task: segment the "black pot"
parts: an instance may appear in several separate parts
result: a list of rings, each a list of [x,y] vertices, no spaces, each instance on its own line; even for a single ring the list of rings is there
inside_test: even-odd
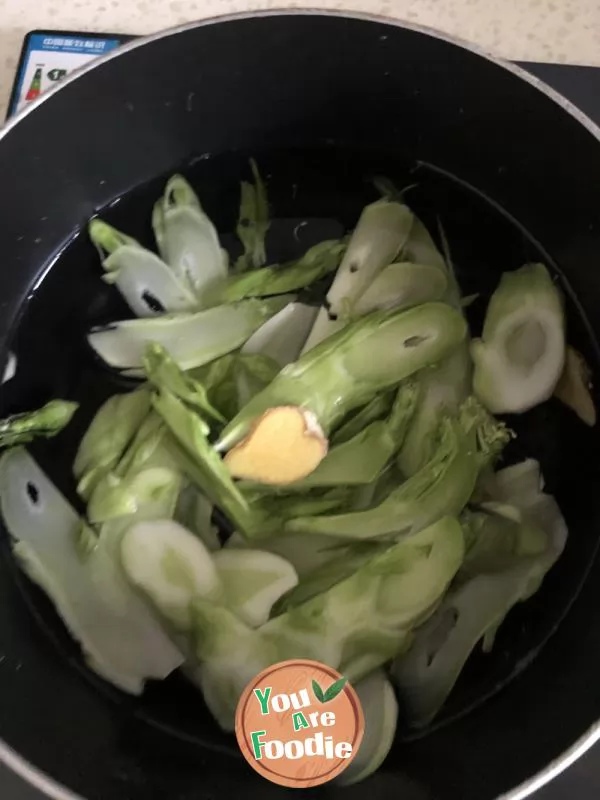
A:
[[[83,425],[116,382],[94,362],[83,337],[89,326],[127,313],[112,289],[101,284],[96,257],[85,237],[72,238],[97,210],[148,243],[150,210],[167,172],[184,167],[198,185],[206,209],[223,232],[233,231],[239,179],[251,154],[269,176],[273,213],[282,220],[310,216],[318,230],[352,225],[362,204],[375,197],[371,177],[384,172],[400,185],[416,184],[409,201],[430,225],[441,217],[464,287],[487,293],[502,271],[541,258],[559,273],[569,300],[570,338],[598,371],[600,212],[600,148],[598,128],[561,98],[517,69],[433,33],[369,18],[314,13],[239,16],[195,25],[132,43],[63,84],[9,124],[1,134],[0,343],[4,359],[10,347],[18,357],[17,377],[3,387],[1,413],[35,406],[56,395],[84,401],[75,426],[35,454],[56,483],[72,498],[69,466]],[[404,730],[381,770],[366,784],[344,791],[330,785],[314,791],[322,796],[460,800],[526,796],[563,768],[598,737],[600,645],[600,568],[594,560],[600,529],[598,434],[551,402],[518,420],[521,452],[538,457],[570,525],[570,538],[564,557],[532,600],[510,614],[491,656],[472,658],[438,723],[417,739]],[[0,569],[0,731],[5,759],[39,786],[66,798],[59,784],[90,800],[208,800],[215,797],[276,798],[288,793],[256,776],[207,716],[201,698],[179,678],[151,688],[141,700],[123,696],[89,674],[49,603],[16,569],[3,536]],[[285,236],[270,242],[278,253],[286,250]]]

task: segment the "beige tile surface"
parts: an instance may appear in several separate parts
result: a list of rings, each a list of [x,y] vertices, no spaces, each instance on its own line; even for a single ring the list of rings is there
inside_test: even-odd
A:
[[[294,0],[77,0],[66,3],[55,0],[0,0],[0,110],[4,108],[11,86],[22,38],[27,31],[36,28],[58,28],[80,30],[144,33],[198,19],[241,10],[290,6],[307,6],[368,11],[434,27],[477,43],[504,57],[600,65],[600,0],[317,0],[313,3]]]

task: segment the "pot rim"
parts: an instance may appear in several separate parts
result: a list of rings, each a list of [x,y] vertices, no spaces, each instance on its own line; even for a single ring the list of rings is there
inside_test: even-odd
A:
[[[152,42],[201,27],[259,17],[306,16],[325,16],[374,22],[413,31],[447,42],[481,57],[503,68],[542,92],[591,133],[600,142],[600,127],[578,107],[543,81],[516,64],[500,57],[490,54],[485,48],[456,36],[425,25],[374,13],[340,9],[306,8],[277,8],[244,11],[212,16],[207,18],[170,27],[151,34],[135,38],[103,56],[76,70],[8,120],[0,131],[0,142],[24,119],[37,108],[71,83],[102,64]],[[499,796],[496,800],[523,800],[547,784],[573,764],[600,740],[600,721],[598,721],[552,762],[518,786]],[[0,761],[25,781],[53,800],[86,800],[81,795],[75,794],[29,762],[0,738]]]

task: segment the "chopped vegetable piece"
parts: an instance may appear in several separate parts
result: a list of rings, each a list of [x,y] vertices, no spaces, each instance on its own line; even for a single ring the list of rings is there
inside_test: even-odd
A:
[[[190,484],[182,488],[174,515],[174,519],[197,536],[209,551],[215,552],[221,549],[218,526],[212,522],[213,504],[194,486]]]
[[[526,502],[529,498],[538,496],[544,490],[544,481],[539,462],[534,459],[527,459],[498,471],[491,479],[486,487],[488,493],[492,499],[506,503],[514,503],[524,499]]]
[[[99,480],[116,466],[151,408],[151,393],[147,388],[143,387],[133,392],[111,396],[99,409],[83,437],[78,449],[73,468],[73,473],[78,482],[77,490],[81,497],[88,499]]]
[[[213,504],[223,509],[240,531],[248,536],[253,532],[256,521],[248,503],[233,481],[226,466],[208,440],[209,427],[200,416],[187,408],[180,400],[167,390],[163,389],[153,397],[154,408],[161,415],[181,447],[173,452],[173,456],[180,461],[182,470],[205,494]]]
[[[89,667],[126,692],[140,694],[146,678],[164,678],[181,665],[183,658],[144,603],[128,585],[115,558],[115,532],[103,531],[93,547],[90,543],[90,531],[25,450],[18,448],[6,453],[0,462],[0,502],[3,518],[14,543],[13,547],[16,557],[31,579],[45,590],[74,638],[80,643]],[[77,542],[81,540],[82,530],[87,531],[88,544],[84,555]]]
[[[299,483],[289,487],[294,489],[321,486],[350,485],[371,483],[377,479],[388,462],[401,446],[415,409],[419,395],[419,388],[417,384],[409,381],[400,387],[391,414],[387,420],[373,422],[349,440],[332,448],[314,471]]]
[[[355,304],[382,269],[393,262],[408,238],[413,221],[412,212],[403,204],[386,200],[380,200],[365,207],[353,233],[333,283],[327,295],[325,305],[320,311],[302,352],[307,352],[325,339],[341,329],[352,316]]]
[[[270,225],[267,192],[255,161],[251,159],[250,164],[254,179],[254,183],[249,183],[244,180],[241,184],[241,196],[239,216],[236,232],[244,248],[244,252],[236,262],[234,272],[243,272],[249,269],[259,269],[266,261],[265,238]]]
[[[522,523],[516,527],[513,520],[497,518],[469,528],[466,565],[458,572],[458,580],[433,616],[416,633],[415,640],[409,652],[397,660],[392,667],[392,676],[402,692],[409,722],[417,728],[428,724],[444,703],[469,655],[481,639],[484,651],[490,649],[499,626],[514,605],[529,598],[539,588],[544,576],[562,552],[567,534],[564,521],[553,498],[542,494],[528,500],[521,508]],[[502,524],[508,539],[502,537]]]
[[[224,417],[209,402],[206,389],[201,383],[181,370],[162,346],[151,342],[147,345],[143,360],[143,365],[146,376],[151,383],[159,389],[164,387],[188,405],[195,408],[220,422],[224,422]]]
[[[405,260],[413,263],[425,265],[437,268],[444,272],[448,272],[448,265],[444,257],[436,245],[432,237],[426,227],[420,219],[415,215],[408,239],[402,250],[402,255]]]
[[[245,360],[239,352],[224,355],[202,366],[187,371],[188,375],[204,386],[210,403],[226,420],[230,420],[240,409],[237,382],[240,369],[240,361]]]
[[[296,406],[281,406],[267,410],[254,424],[248,436],[226,454],[225,463],[234,477],[247,479],[267,484],[282,485],[290,484],[307,476],[318,466],[327,453],[327,441],[313,415]]]
[[[345,786],[357,783],[365,779],[379,768],[389,753],[395,737],[398,715],[398,705],[393,688],[384,671],[379,669],[357,683],[354,687],[362,707],[365,720],[365,728],[364,737],[357,754],[351,763],[337,779],[338,784]]]
[[[246,685],[260,672],[280,660],[276,646],[265,637],[247,625],[226,607],[215,605],[205,600],[197,600],[193,604],[193,625],[196,655],[201,664],[196,673],[196,679],[200,686],[209,709],[223,730],[230,731],[234,729],[235,713],[238,701]]]
[[[214,562],[224,590],[226,603],[231,610],[250,627],[257,628],[267,621],[274,603],[283,595],[298,583],[298,576],[292,565],[283,558],[267,551],[244,549],[222,550],[214,555]]]
[[[472,454],[476,461],[480,470],[488,467],[493,464],[509,441],[514,438],[515,434],[506,424],[495,419],[479,402],[474,396],[469,396],[459,408],[458,417],[459,422],[465,434],[474,436],[475,445]]]
[[[315,640],[316,658],[339,669],[353,681],[358,680],[390,659],[405,647],[412,627],[433,611],[459,567],[464,554],[463,534],[458,521],[446,517],[426,529],[362,561],[350,574],[346,574],[317,594],[266,624],[260,632],[276,631],[285,637],[293,631],[305,629],[312,630]],[[327,647],[332,661],[337,651],[341,651],[339,664],[319,657],[319,649]],[[284,651],[287,658],[297,657]],[[302,587],[302,582],[293,592]]]
[[[489,303],[481,339],[472,341],[471,352],[475,366],[473,384],[475,392],[492,413],[517,413],[525,411],[546,400],[551,396],[562,373],[565,361],[565,325],[561,295],[543,264],[529,264],[513,272],[504,274]]]
[[[554,391],[555,396],[574,411],[584,423],[592,427],[596,424],[596,411],[594,402],[591,392],[591,370],[581,354],[572,347],[567,347],[564,369]]]
[[[378,392],[367,404],[357,411],[351,412],[348,419],[335,429],[330,439],[331,444],[338,445],[348,441],[358,435],[369,425],[373,422],[383,419],[388,416],[392,408],[396,393],[394,390]]]
[[[240,353],[267,356],[274,360],[281,368],[294,361],[298,358],[317,314],[317,308],[299,303],[290,303],[266,322],[249,338]]]
[[[147,516],[173,516],[182,483],[180,472],[164,467],[149,467],[121,477],[109,472],[95,488],[90,497],[87,510],[88,519],[94,525],[116,518],[141,513]]]
[[[378,392],[393,386],[416,371],[439,360],[465,338],[466,326],[460,314],[443,304],[431,303],[409,310],[386,312],[375,312],[360,319],[289,365],[227,425],[218,443],[218,449],[227,450],[246,435],[254,420],[272,406],[289,405],[303,406],[314,413],[326,434],[352,409],[365,404]]]
[[[417,378],[421,386],[420,400],[398,458],[398,465],[405,476],[410,477],[418,472],[433,455],[433,448],[440,417],[445,414],[457,414],[460,406],[467,398],[471,390],[471,362],[467,347],[462,342],[456,350],[438,364],[421,372]]]
[[[459,423],[450,419],[442,419],[439,428],[437,445],[432,458],[416,475],[392,490],[380,504],[368,510],[343,514],[300,517],[287,522],[285,526],[286,531],[317,533],[334,536],[370,539],[392,534],[397,535],[417,532],[444,516],[458,514],[468,501],[473,491],[479,470],[477,460],[474,456],[475,445],[474,437],[465,435]]]
[[[192,605],[197,598],[218,601],[222,598],[222,586],[220,576],[210,553],[196,536],[177,523],[169,519],[136,522],[126,530],[121,542],[121,560],[128,579],[148,597],[161,615],[182,632],[188,632],[192,629],[193,616]]]
[[[15,414],[0,421],[0,448],[15,446],[29,442],[39,437],[50,438],[57,435],[70,421],[78,407],[78,403],[62,400],[52,400],[41,408],[30,412]]]
[[[257,518],[257,525],[260,518],[260,525],[252,534],[256,537],[268,537],[282,531],[285,522],[297,516],[314,515],[336,512],[347,508],[352,496],[352,487],[336,487],[324,491],[320,489],[290,495],[284,494],[279,496],[264,494],[265,490],[272,491],[274,487],[258,484],[261,491],[256,494],[251,490],[243,490],[243,484],[238,484]]]
[[[116,285],[133,312],[139,317],[148,317],[167,312],[192,310],[198,306],[197,298],[188,288],[156,254],[142,247],[138,243],[123,235],[103,221],[94,218],[89,225],[89,236],[101,254],[104,273],[103,280],[107,283]]]
[[[346,246],[344,242],[336,240],[326,240],[312,247],[298,260],[285,265],[266,267],[230,277],[222,295],[222,302],[232,302],[251,297],[262,297],[290,293],[306,287],[337,269]]]
[[[463,583],[476,575],[506,570],[528,557],[541,555],[548,548],[548,537],[541,528],[524,522],[522,513],[515,506],[495,507],[486,504],[485,511],[464,512],[462,520],[467,546],[465,558],[459,572],[458,581]]]
[[[232,367],[235,374],[235,381],[237,389],[236,396],[236,413],[245,405],[270,384],[280,370],[278,363],[268,355],[257,353],[246,353],[242,351],[237,356]]]
[[[494,628],[503,620],[509,610],[519,599],[523,585],[527,580],[530,567],[527,563],[521,563],[506,574],[498,573],[480,575],[456,589],[451,589],[436,612],[416,633],[414,642],[407,654],[400,657],[392,666],[392,678],[400,690],[408,723],[414,727],[423,727],[429,723],[442,707],[469,655],[489,628]]]
[[[332,537],[314,535],[308,536],[304,534],[289,534],[278,532],[274,535],[260,539],[260,549],[280,556],[292,565],[300,579],[331,561],[340,558],[340,540]],[[234,533],[224,545],[224,549],[242,549],[250,546],[240,534]]]
[[[319,564],[302,576],[298,585],[291,590],[276,603],[273,610],[273,614],[281,614],[297,607],[314,598],[327,592],[335,586],[351,576],[377,554],[389,549],[389,543],[355,542],[344,542],[340,545],[338,539],[338,547],[328,545],[329,558],[321,558]],[[310,546],[311,537],[304,534],[304,538],[309,540],[306,546]],[[325,538],[335,541],[334,537],[320,537],[321,542]],[[281,538],[285,539],[288,534],[284,534]]]
[[[407,262],[392,263],[383,269],[357,300],[353,308],[353,315],[360,316],[375,310],[381,310],[406,308],[428,302],[442,299],[446,290],[447,284],[446,272],[435,267]]]
[[[162,419],[154,410],[152,408],[138,428],[133,438],[115,467],[113,471],[116,476],[123,477],[130,475],[143,468],[152,467],[160,467],[170,469],[176,469],[176,465],[171,457],[165,444],[165,440],[168,435],[168,430]]]
[[[94,331],[88,337],[89,344],[110,367],[125,371],[134,376],[142,374],[142,363],[146,346],[153,341],[163,346],[180,367],[185,370],[205,364],[241,346],[254,331],[288,302],[289,298],[279,297],[266,300],[248,300],[232,305],[221,306],[198,312],[144,319],[122,321]]]
[[[174,175],[167,183],[163,198],[156,204],[153,217],[153,226],[158,247],[162,257],[171,269],[174,276],[196,299],[196,305],[205,308],[215,303],[226,281],[228,266],[228,257],[220,245],[217,231],[208,216],[204,213],[197,197],[190,185],[181,175]]]

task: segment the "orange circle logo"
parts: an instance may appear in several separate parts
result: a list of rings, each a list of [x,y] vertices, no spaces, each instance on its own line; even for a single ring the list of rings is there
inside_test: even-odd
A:
[[[305,788],[320,785],[333,779],[346,769],[358,751],[364,732],[364,718],[357,694],[344,677],[328,666],[309,660],[290,660],[273,665],[256,676],[245,689],[237,707],[235,727],[238,744],[245,758],[258,773],[272,782],[288,787]]]

